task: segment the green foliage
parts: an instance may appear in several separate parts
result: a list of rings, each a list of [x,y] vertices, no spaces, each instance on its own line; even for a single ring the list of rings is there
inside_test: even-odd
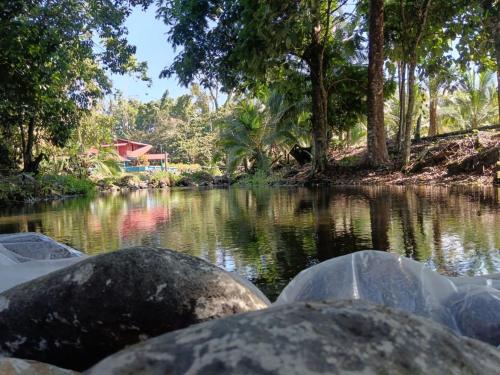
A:
[[[116,136],[144,142],[152,145],[154,153],[161,153],[168,152],[169,160],[178,163],[196,163],[209,164],[213,158],[216,134],[213,130],[213,124],[217,119],[217,115],[210,111],[210,103],[206,94],[196,85],[192,85],[190,94],[183,95],[174,100],[165,93],[162,99],[143,103],[133,99],[128,100],[120,96],[111,102],[108,115]]]
[[[190,92],[175,99],[166,92],[161,99],[144,103],[118,94],[105,106],[98,100],[111,91],[107,73],[134,73],[144,80],[146,66],[134,58],[135,48],[127,43],[124,23],[133,6],[149,6],[153,0],[111,1],[64,0],[51,2],[14,0],[0,3],[0,173],[9,173],[23,162],[24,170],[49,174],[68,174],[97,180],[122,177],[117,155],[100,147],[118,136],[152,144],[154,153],[168,153],[170,162],[178,163],[181,173],[208,167],[214,174],[225,168],[231,172],[242,168],[250,172],[268,170],[285,158],[293,145],[318,148],[326,161],[327,146],[356,144],[366,137],[367,46],[365,42],[369,1],[363,0],[353,8],[340,0],[288,1],[212,0],[158,0],[158,14],[169,27],[169,40],[179,51],[172,64],[162,72],[162,76],[177,75],[181,83],[190,87]],[[490,0],[432,0],[386,0],[385,4],[386,110],[386,128],[391,137],[399,134],[403,112],[409,113],[410,135],[414,125],[413,106],[425,129],[427,117],[426,96],[414,93],[425,86],[432,98],[438,98],[442,129],[475,127],[494,121],[494,103],[497,99],[490,70],[498,69],[499,44],[495,29],[498,18],[498,2]],[[399,99],[394,98],[396,66],[402,63],[416,67],[417,83],[405,89],[415,97],[400,114]],[[469,66],[477,63],[481,71],[473,77],[455,74],[453,66]],[[219,91],[228,93],[228,101],[221,107],[217,101]],[[96,146],[100,152],[88,152]]]
[[[133,71],[144,74],[145,64],[137,63],[133,57],[135,50],[125,39],[126,31],[123,24],[131,6],[144,2],[139,1],[123,2],[83,2],[78,0],[44,1],[29,1],[14,0],[0,3],[0,134],[16,145],[23,160],[25,171],[36,172],[45,154],[36,151],[35,144],[45,143],[57,146],[65,145],[87,109],[111,87],[105,73],[105,68],[120,74]],[[101,45],[97,48],[96,41]]]
[[[122,170],[116,156],[101,152],[90,156],[86,163],[90,167],[84,172],[88,172],[89,177],[94,180],[105,177],[114,177],[122,175]],[[80,155],[79,161],[82,162],[82,158]],[[82,166],[80,163],[80,169]]]
[[[244,99],[235,107],[233,111],[221,125],[220,143],[228,155],[227,171],[231,173],[238,167],[242,165],[246,169],[268,170],[273,161],[286,153],[290,146],[298,142],[294,130],[300,113],[295,105],[286,104],[284,96],[275,91],[270,92],[261,92],[261,99]]]
[[[168,163],[168,167],[174,168],[181,174],[187,173],[191,173],[202,170],[202,166],[200,164],[196,164],[174,163]]]
[[[81,147],[74,147],[72,143],[68,147],[61,149],[53,150],[51,157],[42,163],[40,170],[42,174],[53,174],[57,175],[64,174],[68,174],[76,176],[80,178],[89,178],[95,181],[108,177],[116,177],[121,175],[122,171],[119,160],[118,155],[114,149],[106,148],[100,148],[96,151],[92,152],[83,152]]]
[[[458,90],[443,100],[442,118],[444,123],[454,129],[474,129],[481,126],[489,125],[495,123],[498,115],[496,105],[497,97],[497,92],[494,83],[494,73],[486,71],[477,72],[474,70],[469,70],[461,73],[461,77],[458,86]]]
[[[148,175],[149,182],[155,187],[159,187],[163,184],[167,186],[173,186],[175,183],[179,178],[178,176],[166,171],[155,171]]]
[[[201,7],[191,0],[163,1],[159,13],[171,28],[169,38],[173,45],[183,47],[171,66],[164,71],[164,75],[170,76],[175,73],[183,84],[187,84],[199,78],[206,87],[212,87],[214,82],[221,82],[226,90],[234,89],[256,91],[261,83],[271,86],[292,76],[291,82],[302,81],[302,85],[291,86],[289,91],[305,92],[308,98],[311,127],[310,135],[314,140],[314,170],[324,169],[328,144],[327,125],[345,126],[346,118],[351,119],[351,109],[356,105],[346,106],[337,93],[343,89],[335,87],[344,77],[344,72],[357,75],[348,68],[353,62],[356,48],[360,45],[361,35],[356,32],[356,22],[344,22],[349,16],[339,13],[341,2],[335,0],[321,1],[272,2],[266,1],[205,1]],[[265,163],[264,152],[258,151],[251,156],[263,167]],[[344,87],[344,91],[356,91],[358,98],[363,86],[352,84]],[[245,151],[234,147],[232,151],[232,160],[240,159]],[[327,119],[331,111],[336,115],[330,124]],[[341,66],[346,69],[332,69]]]
[[[271,185],[275,182],[281,181],[281,176],[277,174],[272,174],[266,170],[257,170],[253,173],[247,174],[238,179],[235,185],[238,186],[267,186]]]
[[[468,68],[472,63],[478,65],[481,69],[498,71],[498,67],[500,55],[500,41],[498,37],[498,28],[500,5],[498,1],[492,0],[473,0],[467,2],[467,11],[460,14],[456,25],[459,29],[460,37],[456,46],[458,53],[458,60],[463,68]]]
[[[37,178],[37,182],[40,186],[43,195],[50,195],[51,193],[55,193],[59,195],[83,195],[87,196],[95,193],[95,186],[93,182],[87,179],[82,179],[69,175],[42,175]]]
[[[246,175],[239,179],[236,184],[238,186],[267,186],[268,184],[268,174],[266,171],[258,170],[254,172],[256,173]]]
[[[68,175],[40,175],[35,178],[25,175],[15,175],[8,178],[0,179],[0,202],[3,204],[18,204],[28,202],[33,202],[38,200],[51,199],[57,198],[63,196],[72,196],[76,195],[87,196],[92,196],[95,192],[95,186],[93,182],[87,179],[82,179]]]
[[[189,177],[194,183],[199,184],[205,182],[212,182],[213,180],[213,175],[206,171],[194,171],[196,172],[188,173],[184,173],[183,176],[185,177]]]

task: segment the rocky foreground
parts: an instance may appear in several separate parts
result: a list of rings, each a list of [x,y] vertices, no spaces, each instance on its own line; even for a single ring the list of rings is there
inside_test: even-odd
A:
[[[500,297],[500,277],[446,278],[426,269],[419,263],[383,252],[365,251],[327,261],[302,272],[285,289],[273,306],[255,286],[200,259],[169,250],[144,247],[137,247],[89,257],[40,234],[0,235],[0,360],[0,374],[77,374],[78,370],[90,375],[159,374],[201,373],[206,374],[313,374],[317,373],[442,374],[500,374]]]

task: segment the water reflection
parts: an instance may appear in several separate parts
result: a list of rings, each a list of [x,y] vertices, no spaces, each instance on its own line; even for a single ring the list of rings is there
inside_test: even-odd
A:
[[[499,189],[469,189],[381,187],[350,187],[309,190],[304,188],[282,189],[260,189],[139,191],[124,195],[118,194],[0,210],[0,232],[37,231],[89,253],[98,253],[138,244],[167,247],[201,257],[229,270],[234,270],[251,279],[271,297],[275,296],[290,279],[307,266],[334,257],[364,249],[372,248],[396,252],[426,263],[432,268],[449,275],[490,273],[500,271],[500,220]]]

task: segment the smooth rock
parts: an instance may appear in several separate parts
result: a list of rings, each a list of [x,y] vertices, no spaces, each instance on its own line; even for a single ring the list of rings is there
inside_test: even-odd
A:
[[[398,310],[362,301],[337,301],[326,303],[322,302],[298,303],[276,306],[263,310],[208,322],[157,337],[114,354],[87,371],[84,375],[217,374],[434,374],[498,374],[500,370],[500,351],[478,341],[458,336],[443,326],[426,319]]]
[[[14,358],[0,358],[0,374],[3,375],[77,375],[81,373],[70,370],[60,368],[52,365],[34,361],[29,360],[25,360]]]
[[[170,250],[136,247],[88,258],[74,265],[12,288],[0,294],[0,351],[10,356],[32,359],[76,370],[86,369],[101,359],[129,345],[163,333],[186,327],[193,324],[234,314],[268,307],[269,301],[262,294],[250,289],[229,273],[202,260]]]

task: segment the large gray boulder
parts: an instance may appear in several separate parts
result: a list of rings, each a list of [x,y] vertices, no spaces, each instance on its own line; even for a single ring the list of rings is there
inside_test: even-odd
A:
[[[29,360],[25,360],[14,358],[0,358],[0,374],[3,375],[77,375],[81,373],[70,370],[60,368],[52,365]]]
[[[458,336],[443,326],[422,318],[394,309],[361,301],[337,301],[328,303],[322,302],[298,303],[274,306],[268,309],[204,323],[157,337],[114,354],[87,371],[84,375],[219,374],[431,374],[500,374],[500,351],[478,341]]]
[[[265,308],[270,304],[264,295],[230,274],[200,259],[169,250],[143,247],[136,247],[88,258],[68,267],[10,289],[0,294],[0,351],[7,355],[40,361],[75,370],[86,369],[101,359],[129,345],[163,333],[187,327],[193,324],[234,314]]]

